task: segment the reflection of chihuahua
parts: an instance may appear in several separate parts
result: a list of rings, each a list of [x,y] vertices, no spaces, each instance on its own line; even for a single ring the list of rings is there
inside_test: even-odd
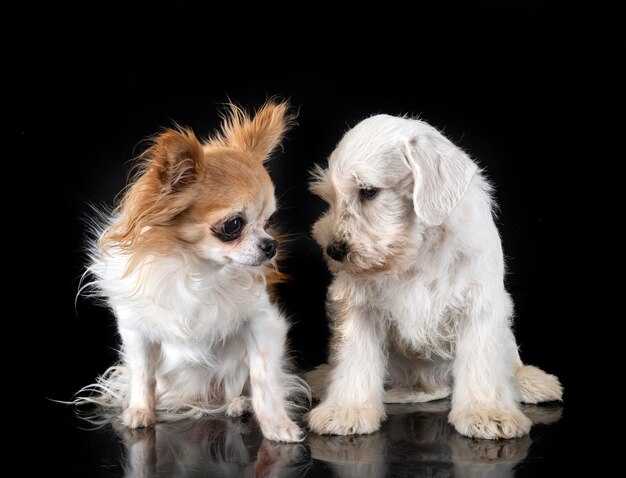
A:
[[[121,203],[98,234],[98,240],[91,249],[91,264],[88,270],[95,278],[91,284],[115,312],[122,343],[122,365],[110,368],[95,384],[82,390],[96,393],[79,401],[123,408],[122,423],[132,429],[155,424],[157,409],[161,420],[218,412],[237,417],[252,408],[267,439],[292,442],[302,440],[302,430],[288,417],[288,395],[305,390],[298,378],[284,371],[287,322],[270,299],[266,287],[279,276],[273,263],[278,244],[268,229],[276,207],[274,187],[264,165],[292,120],[284,103],[269,102],[252,118],[233,105],[222,123],[222,132],[203,143],[188,129],[168,130],[157,136],[143,156],[138,176],[127,189]],[[252,400],[241,395],[248,385]]]
[[[229,420],[225,418],[217,417],[191,421],[181,421],[174,423],[162,423],[150,428],[133,430],[123,427],[118,430],[127,451],[122,461],[126,478],[161,476],[218,476],[222,477],[257,476],[261,477],[278,476],[302,476],[311,463],[303,456],[304,446],[299,444],[283,444],[275,443],[261,437],[257,429],[244,422]]]
[[[360,476],[377,477],[402,475],[433,476],[494,477],[513,477],[515,466],[528,455],[532,441],[529,435],[509,440],[470,439],[459,434],[449,425],[447,418],[450,408],[449,401],[435,401],[421,404],[394,404],[386,406],[389,418],[376,433],[370,435],[330,436],[310,434],[308,438],[312,459],[321,460],[331,464],[334,475],[343,477]],[[562,407],[540,407],[528,405],[523,410],[533,423],[554,423],[561,418]]]

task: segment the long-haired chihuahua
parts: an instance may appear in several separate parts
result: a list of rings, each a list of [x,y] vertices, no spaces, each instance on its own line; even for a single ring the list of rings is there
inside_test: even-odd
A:
[[[147,427],[158,421],[218,412],[234,417],[253,410],[265,438],[288,442],[300,441],[304,434],[288,415],[294,404],[288,400],[293,394],[306,393],[306,386],[295,375],[288,373],[285,352],[288,324],[268,293],[268,287],[278,276],[275,260],[278,244],[270,228],[276,205],[273,184],[264,164],[293,120],[286,103],[269,101],[252,116],[232,104],[224,117],[220,132],[207,141],[199,141],[192,131],[180,128],[160,133],[141,156],[139,169],[114,212],[107,217],[90,247],[89,290],[105,299],[114,313],[122,343],[121,363],[107,370],[94,384],[82,390],[91,394],[78,400],[120,411],[119,418],[128,428]]]

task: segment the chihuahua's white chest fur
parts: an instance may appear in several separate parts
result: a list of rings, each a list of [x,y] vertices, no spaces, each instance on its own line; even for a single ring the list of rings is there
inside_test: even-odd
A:
[[[130,274],[126,274],[129,256],[115,250],[94,263],[92,269],[101,279],[99,284],[106,293],[112,306],[115,310],[119,326],[137,328],[154,341],[175,343],[179,345],[197,345],[204,347],[215,340],[222,341],[246,327],[248,319],[260,310],[270,308],[266,287],[262,272],[253,269],[234,266],[222,266],[181,253],[170,257],[148,256],[141,265]],[[142,311],[138,318],[137,310]]]

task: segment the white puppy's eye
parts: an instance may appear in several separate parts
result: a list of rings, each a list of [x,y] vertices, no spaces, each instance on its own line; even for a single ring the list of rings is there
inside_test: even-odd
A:
[[[359,196],[361,200],[367,200],[371,199],[375,197],[379,191],[379,189],[375,188],[363,188],[359,190]]]

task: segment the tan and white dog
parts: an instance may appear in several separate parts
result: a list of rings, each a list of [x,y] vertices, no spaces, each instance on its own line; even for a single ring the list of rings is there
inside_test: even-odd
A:
[[[272,235],[271,218],[276,210],[274,186],[264,165],[292,122],[286,103],[269,101],[252,117],[234,105],[227,111],[220,132],[202,143],[189,129],[168,130],[155,137],[140,161],[138,173],[126,190],[117,209],[97,227],[87,273],[94,279],[84,287],[106,301],[115,314],[122,345],[120,364],[109,369],[96,383],[80,391],[93,394],[79,399],[77,403],[91,402],[119,412],[121,422],[129,428],[148,427],[156,422],[215,413],[237,416],[253,410],[265,438],[288,442],[303,440],[303,433],[288,415],[294,404],[288,400],[292,394],[309,392],[299,378],[287,372],[286,344],[288,324],[266,290],[280,275],[274,262],[279,242]]]
[[[493,219],[491,189],[480,169],[465,153],[427,123],[415,119],[379,115],[368,118],[346,133],[329,159],[328,169],[315,168],[310,189],[328,203],[329,208],[313,227],[314,238],[322,246],[334,278],[328,292],[328,311],[332,321],[332,337],[329,363],[308,374],[306,378],[322,402],[307,415],[311,430],[321,434],[354,434],[375,432],[385,416],[383,403],[423,402],[453,396],[449,421],[463,435],[490,439],[518,437],[528,432],[532,422],[520,411],[519,402],[533,403],[562,399],[562,388],[557,378],[531,366],[522,365],[511,326],[513,305],[504,285],[505,267],[499,234]]]

